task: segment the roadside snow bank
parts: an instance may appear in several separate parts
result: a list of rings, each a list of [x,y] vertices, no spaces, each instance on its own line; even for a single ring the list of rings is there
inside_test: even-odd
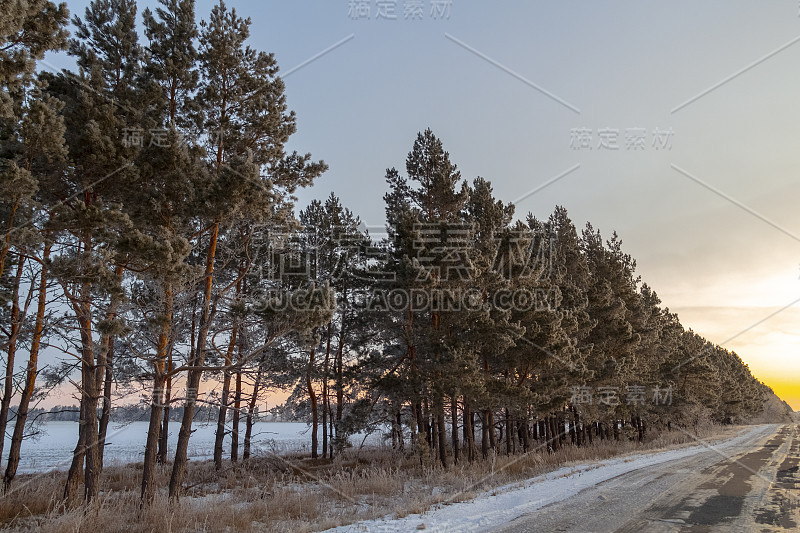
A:
[[[463,532],[486,531],[550,504],[564,500],[585,489],[628,472],[705,452],[721,454],[760,434],[766,435],[772,432],[776,426],[756,426],[743,431],[736,437],[713,445],[713,452],[703,445],[657,453],[624,456],[591,464],[570,466],[524,481],[496,488],[479,496],[473,500],[450,504],[440,504],[423,514],[412,514],[399,519],[386,518],[361,522],[328,530],[329,533],[375,532],[379,533],[415,531],[420,524],[425,524],[424,531],[439,532]]]

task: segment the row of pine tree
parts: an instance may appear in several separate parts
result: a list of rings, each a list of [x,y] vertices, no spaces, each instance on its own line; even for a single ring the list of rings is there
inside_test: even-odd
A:
[[[249,459],[258,404],[271,392],[291,393],[283,410],[311,421],[311,456],[333,458],[356,433],[383,428],[396,450],[434,454],[442,466],[507,453],[589,444],[594,439],[644,439],[646,429],[691,424],[702,420],[739,421],[760,410],[767,391],[736,355],[685,329],[638,276],[616,233],[607,241],[589,224],[579,232],[561,206],[545,219],[515,214],[514,206],[495,197],[489,180],[464,180],[439,139],[429,129],[418,135],[407,157],[405,172],[387,170],[386,231],[375,236],[335,195],[295,212],[296,190],[312,185],[327,169],[325,163],[285,147],[296,126],[273,55],[248,47],[249,21],[221,2],[197,24],[193,0],[159,0],[159,8],[138,13],[134,0],[94,0],[67,33],[68,9],[46,0],[10,3],[0,14],[0,187],[2,331],[6,365],[0,417],[0,456],[7,457],[3,486],[8,490],[16,475],[30,410],[53,389],[71,381],[80,400],[80,428],[63,496],[68,506],[97,498],[112,407],[145,393],[150,425],[143,457],[141,497],[146,504],[159,492],[154,482],[157,465],[170,465],[169,498],[178,499],[184,484],[188,448],[198,403],[217,407],[215,465],[222,468],[225,438],[231,438],[230,461]],[[67,50],[76,63],[75,71],[37,72],[37,61],[56,50]],[[59,364],[39,364],[44,349],[59,354]],[[178,428],[177,447],[168,455],[167,435]],[[181,406],[180,421],[170,424],[174,407]]]

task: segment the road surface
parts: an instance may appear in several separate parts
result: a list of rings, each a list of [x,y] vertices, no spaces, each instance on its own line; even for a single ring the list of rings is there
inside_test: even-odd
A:
[[[709,445],[700,453],[631,471],[589,487],[570,497],[518,517],[509,523],[492,529],[494,533],[560,532],[618,532],[622,533],[655,532],[676,532],[680,533],[800,531],[800,426],[794,425],[765,426],[732,444]]]

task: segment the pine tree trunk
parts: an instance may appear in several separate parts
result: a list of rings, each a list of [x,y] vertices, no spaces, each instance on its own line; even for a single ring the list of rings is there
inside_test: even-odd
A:
[[[309,361],[306,373],[306,382],[307,392],[309,396],[312,417],[311,440],[311,455],[312,459],[318,459],[318,411],[316,394],[313,387],[312,380],[312,371],[314,363],[315,349],[311,348],[309,355]]]
[[[92,325],[92,285],[86,272],[79,285],[79,293],[71,302],[78,325],[80,340],[81,368],[81,423],[76,451],[80,450],[80,458],[84,466],[84,501],[89,504],[97,495],[99,491],[98,481],[100,476],[97,405],[100,394],[98,386],[105,371],[105,363],[102,352],[95,358]],[[65,497],[70,496],[69,505],[74,494],[78,483],[79,469],[70,468],[65,486]],[[81,240],[81,256],[87,260],[90,253],[92,240],[91,233],[85,231]],[[77,463],[74,459],[73,466]],[[89,201],[87,196],[87,206]]]
[[[396,415],[397,434],[398,440],[398,446],[401,453],[404,449],[404,440],[402,420],[401,412],[402,408],[402,403],[398,407]]]
[[[85,425],[86,425],[84,412],[86,408],[85,402],[81,401],[80,406],[80,411],[79,434],[78,441],[74,450],[71,464],[65,485],[63,497],[65,507],[68,509],[72,508],[78,503],[77,498],[77,493],[79,485],[81,481],[81,475],[84,462],[86,437]]]
[[[451,433],[453,456],[454,465],[458,465],[459,459],[459,451],[458,422],[458,404],[457,397],[454,393],[451,397]]]
[[[392,446],[392,450],[397,450],[398,446],[397,438],[398,432],[397,421],[395,417],[393,411],[390,417],[391,423],[391,432]]]
[[[477,421],[479,417],[479,413],[471,410],[471,432],[470,436],[471,448],[472,460],[477,460],[477,454],[476,431]]]
[[[103,395],[103,400],[101,414],[99,422],[98,441],[99,467],[102,472],[104,451],[108,425],[110,421],[111,397],[113,381],[114,335],[104,334],[101,340],[101,354],[99,358],[98,366],[104,365],[105,369],[97,368],[98,391],[102,383]],[[116,319],[118,307],[120,303],[120,297],[115,294],[112,298],[105,319],[110,322]],[[115,282],[121,286],[124,269],[118,265],[115,269]]]
[[[329,412],[328,389],[329,363],[331,348],[332,322],[328,322],[326,349],[323,366],[323,375],[322,398],[323,407],[322,412],[323,444],[322,443],[323,459],[327,457],[328,443],[328,416]]]
[[[85,466],[84,481],[84,500],[87,504],[92,502],[99,493],[99,478],[101,471],[99,448],[99,438],[97,408],[100,394],[99,385],[105,372],[105,363],[102,350],[95,361],[92,325],[91,302],[91,285],[87,280],[81,283],[80,296],[80,301],[76,307],[80,329],[81,347],[82,390],[80,395],[85,406],[82,413],[84,417]]]
[[[239,431],[241,408],[242,386],[242,374],[241,369],[238,369],[236,373],[234,404],[231,439],[231,460],[234,464],[238,461],[239,443]]]
[[[194,355],[191,362],[193,367],[187,373],[186,387],[187,395],[176,447],[176,451],[169,486],[169,496],[171,500],[178,500],[188,459],[187,453],[196,401],[202,375],[202,367],[204,363],[206,340],[211,323],[210,308],[217,240],[220,225],[218,221],[213,225],[206,259],[205,276],[205,282],[200,329]]]
[[[506,454],[510,456],[512,453],[512,422],[509,409],[505,407],[505,415],[506,449]]]
[[[167,464],[169,427],[172,397],[172,377],[174,368],[173,363],[173,343],[171,340],[168,352],[168,361],[167,366],[168,372],[165,389],[165,403],[163,420],[160,437],[159,446],[159,464]],[[192,316],[189,334],[190,343],[189,360],[194,360],[196,351],[196,330],[197,322],[196,318],[197,294],[195,293],[191,307]]]
[[[437,406],[436,423],[438,430],[438,443],[439,457],[442,465],[445,470],[448,466],[447,458],[446,437],[445,418],[443,400],[443,399],[437,401]]]
[[[495,432],[495,428],[494,411],[489,409],[487,419],[488,417],[488,426],[490,442],[490,447],[493,451],[497,452],[498,446]]]
[[[344,319],[343,317],[338,343],[335,361],[336,398],[337,402],[336,415],[336,433],[338,438],[338,428],[343,416],[344,377],[343,376],[343,358],[344,336]]]
[[[530,437],[529,432],[529,428],[527,416],[520,420],[522,428],[522,437],[523,453],[527,453],[530,448],[530,443],[529,439]]]
[[[568,425],[569,429],[570,443],[574,446],[579,446],[576,426],[573,418],[567,420]]]
[[[214,449],[214,465],[216,470],[220,470],[222,466],[223,447],[225,432],[225,426],[229,402],[231,379],[231,369],[233,352],[235,347],[238,334],[238,324],[234,324],[229,342],[224,358],[224,364],[226,368],[223,371],[223,384],[220,401]]]
[[[9,451],[8,461],[4,477],[4,491],[7,492],[16,474],[20,458],[20,452],[31,399],[35,388],[35,382],[38,371],[38,358],[44,327],[44,321],[47,297],[48,265],[51,247],[47,239],[50,237],[46,235],[37,297],[37,310],[26,373],[25,383],[21,394]]]
[[[85,421],[85,463],[84,486],[84,500],[87,504],[96,498],[99,492],[99,476],[101,472],[99,444],[99,434],[97,410],[100,393],[97,384],[97,377],[96,372],[102,368],[98,362],[97,369],[92,368],[96,365],[88,358],[93,357],[93,351],[89,340],[88,349],[84,349],[82,367],[84,392],[86,407],[84,411]],[[90,333],[90,325],[87,323],[83,326]]]
[[[14,391],[13,380],[17,339],[21,328],[20,319],[19,292],[25,260],[25,256],[20,255],[14,278],[11,301],[10,327],[8,340],[6,366],[3,395],[0,401],[0,459],[3,453],[8,419],[8,414],[10,405]]]
[[[140,498],[142,504],[148,504],[152,502],[155,492],[155,471],[157,459],[157,446],[161,439],[161,429],[160,425],[164,407],[164,388],[167,355],[169,350],[173,307],[174,303],[172,285],[166,282],[164,289],[164,322],[158,340],[156,358],[154,362],[154,376],[149,423],[144,455],[142,481]]]
[[[481,413],[482,438],[481,445],[481,450],[483,459],[488,459],[489,445],[488,418],[488,409],[484,409]]]
[[[157,457],[157,445],[160,435],[160,425],[163,412],[163,370],[161,374],[157,372],[154,378],[148,430],[145,448],[140,499],[142,505],[149,504],[152,502],[155,494],[155,473]],[[162,341],[159,338],[159,345]]]
[[[225,425],[227,417],[227,406],[229,402],[231,378],[230,369],[223,370],[223,385],[222,389],[218,415],[217,426],[215,437],[214,454],[213,458],[215,469],[219,471],[222,467],[223,448],[225,432]],[[230,364],[226,355],[226,366]]]
[[[438,408],[435,409],[436,412],[429,411],[426,417],[426,420],[429,425],[430,442],[431,442],[430,446],[431,450],[434,455],[437,453],[438,449],[439,438],[438,433],[438,422],[437,418],[438,414]]]
[[[324,384],[323,387],[322,412],[322,457],[323,459],[327,458],[328,442],[328,407],[325,386]]]
[[[108,426],[110,422],[111,400],[113,381],[114,339],[111,337],[106,357],[105,365],[106,364],[103,387],[103,400],[100,420],[99,421],[99,454],[100,468],[102,469],[103,465],[104,449],[105,449]]]
[[[426,438],[427,445],[432,451],[435,447],[435,442],[433,438],[433,425],[431,422],[431,414],[429,405],[427,397],[423,399],[423,416]]]
[[[420,402],[414,405],[415,420],[417,427],[417,432],[421,435],[426,436],[426,442],[427,440],[427,432],[425,426],[425,422],[423,418],[422,406]]]
[[[471,462],[469,447],[469,436],[471,416],[468,398],[465,394],[462,398],[463,405],[462,412],[462,438],[464,445],[464,455],[467,460]]]
[[[159,464],[167,464],[168,445],[171,395],[172,387],[172,372],[173,368],[172,359],[172,342],[170,342],[170,346],[168,350],[168,359],[166,369],[168,373],[164,389],[164,403],[162,421],[159,438],[157,460]]]
[[[333,460],[334,456],[334,418],[332,409],[331,404],[330,393],[329,395],[327,408],[329,415],[329,459]]]
[[[262,367],[260,363],[259,366],[254,383],[252,394],[249,402],[245,424],[246,425],[244,442],[243,459],[245,462],[250,458],[251,452],[251,444],[252,430],[254,422],[254,418],[258,395],[261,383],[262,373]]]

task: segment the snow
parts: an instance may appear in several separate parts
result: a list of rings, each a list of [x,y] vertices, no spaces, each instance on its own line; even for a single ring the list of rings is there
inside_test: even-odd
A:
[[[57,421],[43,423],[36,428],[41,432],[36,438],[23,441],[18,473],[29,473],[69,469],[78,435],[78,422]],[[256,456],[272,453],[302,452],[310,449],[310,425],[300,422],[256,422],[253,427],[252,454]],[[149,422],[141,421],[124,424],[111,423],[107,435],[104,461],[106,465],[123,464],[142,461]],[[189,458],[201,460],[213,458],[216,424],[194,423],[188,450]],[[174,453],[180,422],[170,422],[168,444],[170,454]],[[381,437],[375,433],[367,439],[367,444],[377,444]],[[230,448],[230,435],[226,435],[224,443],[224,453],[228,456]],[[241,454],[244,438],[244,426],[241,425],[239,437]],[[355,436],[350,440],[357,446],[363,437]]]
[[[440,504],[424,514],[413,514],[397,519],[388,518],[365,521],[328,530],[329,533],[377,532],[381,533],[414,531],[423,523],[425,531],[440,532],[461,532],[486,531],[550,504],[565,500],[585,489],[629,472],[708,451],[707,446],[694,446],[670,451],[621,457],[591,464],[568,466],[524,482],[507,485],[482,494],[473,500],[450,504]],[[720,451],[737,446],[753,434],[763,430],[763,426],[755,426],[722,443],[714,445],[714,449]]]

